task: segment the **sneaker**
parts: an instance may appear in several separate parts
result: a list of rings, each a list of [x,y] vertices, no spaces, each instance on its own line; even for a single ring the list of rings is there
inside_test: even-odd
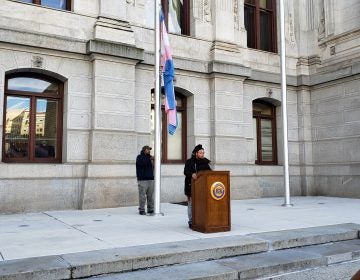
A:
[[[192,229],[192,223],[190,223],[188,224],[190,229]]]
[[[144,210],[140,210],[139,213],[141,215],[146,215],[146,212]]]
[[[146,213],[150,214],[153,214],[154,212],[154,210],[151,210]]]

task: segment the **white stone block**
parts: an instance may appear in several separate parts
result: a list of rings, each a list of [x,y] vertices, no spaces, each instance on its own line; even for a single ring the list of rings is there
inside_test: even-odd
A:
[[[136,139],[134,135],[130,134],[103,132],[97,131],[93,133],[92,145],[92,161],[113,162],[126,161],[133,160],[136,153],[134,144]]]
[[[77,111],[69,111],[68,114],[67,129],[90,129],[91,125],[91,113],[84,111],[85,112]]]
[[[89,159],[89,149],[88,151],[89,143],[89,132],[71,131],[69,131],[67,135],[67,139],[66,143],[67,149],[67,155],[66,157],[68,162],[87,162]]]
[[[69,94],[68,101],[68,109],[73,111],[77,110],[91,112],[91,96],[87,95],[73,94]]]

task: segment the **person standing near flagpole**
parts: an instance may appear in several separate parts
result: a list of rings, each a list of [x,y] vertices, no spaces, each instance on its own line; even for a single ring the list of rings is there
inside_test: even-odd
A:
[[[191,187],[192,179],[196,180],[197,178],[197,172],[203,170],[211,170],[211,168],[209,164],[211,162],[203,155],[205,154],[204,149],[201,144],[199,144],[193,149],[191,158],[186,161],[184,169],[185,181],[185,185],[184,190],[186,197],[187,195],[188,203],[188,216],[189,220],[188,222],[189,228],[192,228],[192,208],[191,191]]]
[[[145,208],[145,204],[147,204],[147,214],[154,214],[154,174],[153,170],[154,166],[154,159],[151,155],[150,152],[152,148],[146,145],[142,149],[140,153],[136,159],[136,172],[138,184],[139,200],[139,215],[146,215]]]

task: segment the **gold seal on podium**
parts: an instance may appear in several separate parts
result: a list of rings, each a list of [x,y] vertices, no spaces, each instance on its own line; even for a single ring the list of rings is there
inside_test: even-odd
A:
[[[221,182],[214,182],[211,186],[210,191],[212,198],[216,200],[222,200],[225,195],[225,187],[223,183]]]

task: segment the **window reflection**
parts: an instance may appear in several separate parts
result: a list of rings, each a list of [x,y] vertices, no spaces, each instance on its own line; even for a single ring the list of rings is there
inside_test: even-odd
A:
[[[256,162],[258,160],[257,147],[257,121],[254,117],[253,120],[253,130],[254,144],[255,158]]]
[[[18,73],[6,76],[5,89],[4,122],[3,124],[4,130],[3,139],[4,147],[2,155],[5,162],[61,162],[62,114],[63,99],[62,84],[49,77],[38,74],[34,76],[30,73]]]
[[[182,148],[181,150],[182,144],[182,114],[181,112],[177,112],[178,124],[178,126],[174,135],[168,135],[167,140],[167,159],[170,160],[181,160],[182,158]]]
[[[272,144],[272,129],[271,120],[261,119],[261,146],[262,160],[265,161],[272,161],[272,153],[273,149]]]
[[[8,89],[18,91],[30,92],[45,93],[43,92],[57,94],[58,92],[58,88],[57,84],[50,83],[50,82],[38,79],[25,77],[16,77],[18,78],[13,78],[8,80]]]
[[[183,5],[182,0],[170,0],[169,3],[168,25],[169,32],[181,34],[181,21],[182,17]]]
[[[66,9],[66,0],[42,0],[41,3],[44,6],[60,9]]]
[[[7,111],[6,109],[5,132],[5,156],[8,158],[26,158],[28,155],[29,127],[29,117],[30,99],[22,97],[15,97],[7,96],[6,101]]]
[[[58,105],[56,101],[51,101],[44,99],[37,99],[36,112],[36,126],[35,131],[36,135],[35,142],[35,157],[46,157],[55,158],[55,151],[57,135],[56,136],[57,126],[56,128],[57,120],[57,113],[56,115]]]

